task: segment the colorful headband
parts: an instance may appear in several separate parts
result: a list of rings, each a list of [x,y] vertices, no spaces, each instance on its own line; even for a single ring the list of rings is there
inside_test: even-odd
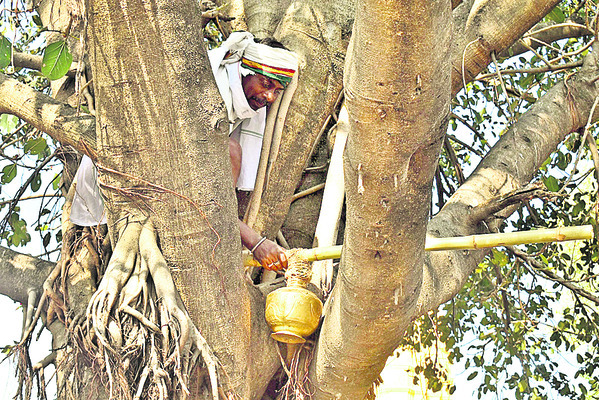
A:
[[[276,80],[282,83],[286,87],[290,83],[294,73],[295,73],[295,69],[276,67],[250,60],[244,57],[243,57],[241,61],[241,66],[254,72]]]
[[[246,32],[234,32],[230,36],[223,44],[222,46],[228,49],[229,53],[223,63],[228,63],[237,61],[241,61],[241,66],[249,70],[279,81],[285,86],[290,82],[293,75],[298,70],[298,61],[297,56],[293,52],[280,48],[271,47],[267,45],[253,42],[253,34]]]

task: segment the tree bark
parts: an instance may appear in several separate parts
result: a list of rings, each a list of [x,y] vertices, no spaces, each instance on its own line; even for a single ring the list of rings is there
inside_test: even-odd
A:
[[[384,366],[387,358],[397,346],[405,329],[412,320],[421,283],[425,236],[428,217],[433,175],[445,132],[450,100],[449,52],[451,4],[449,0],[436,2],[422,1],[397,3],[390,1],[363,1],[358,3],[352,39],[348,52],[344,82],[350,128],[345,155],[345,181],[347,204],[344,250],[336,283],[328,303],[311,370],[311,379],[317,389],[314,399],[362,399]]]
[[[512,46],[500,54],[500,57],[505,58],[517,56],[533,49],[537,49],[563,39],[576,38],[587,36],[592,36],[593,32],[585,26],[571,21],[566,21],[565,23],[559,24],[538,24]]]
[[[36,128],[47,133],[53,138],[59,141],[64,145],[70,145],[79,151],[95,159],[93,151],[96,146],[95,126],[96,120],[92,115],[78,113],[76,109],[58,101],[13,79],[0,74],[0,113],[9,113],[15,115],[31,124]]]
[[[14,301],[23,304],[28,304],[28,295],[30,291],[37,291],[39,299],[41,292],[43,283],[54,267],[54,263],[29,256],[4,247],[0,247],[0,293],[9,297]]]
[[[273,37],[276,28],[280,22],[286,11],[292,2],[291,0],[278,0],[266,2],[258,0],[244,0],[245,21],[250,32],[252,32],[257,38]]]

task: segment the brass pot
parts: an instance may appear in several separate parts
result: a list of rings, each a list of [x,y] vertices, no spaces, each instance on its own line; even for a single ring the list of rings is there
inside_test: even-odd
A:
[[[283,287],[272,292],[267,296],[265,313],[266,319],[273,332],[271,335],[277,341],[288,343],[301,343],[305,342],[305,338],[314,332],[318,326],[322,312],[322,303],[318,297],[303,287]]]

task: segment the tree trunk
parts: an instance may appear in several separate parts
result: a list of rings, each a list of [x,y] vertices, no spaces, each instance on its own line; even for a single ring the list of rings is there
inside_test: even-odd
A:
[[[387,358],[397,346],[404,330],[412,320],[421,283],[421,266],[424,260],[424,244],[433,176],[446,126],[450,96],[448,52],[451,33],[450,15],[452,6],[449,1],[432,2],[427,1],[405,2],[399,8],[395,2],[362,1],[358,4],[352,39],[346,63],[345,90],[350,127],[345,156],[345,182],[347,201],[347,218],[343,254],[338,277],[330,298],[317,347],[311,375],[317,389],[314,399],[362,399],[382,369]]]
[[[227,148],[228,124],[209,66],[201,35],[189,27],[200,26],[199,10],[195,2],[174,2],[112,1],[89,1],[87,13],[89,26],[90,54],[93,70],[97,107],[98,157],[100,180],[109,213],[109,224],[113,231],[121,218],[138,218],[140,214],[150,216],[158,229],[161,248],[173,272],[181,296],[193,320],[214,350],[226,372],[222,385],[245,398],[249,398],[250,330],[250,299],[240,258],[240,240],[236,222],[235,201]]]

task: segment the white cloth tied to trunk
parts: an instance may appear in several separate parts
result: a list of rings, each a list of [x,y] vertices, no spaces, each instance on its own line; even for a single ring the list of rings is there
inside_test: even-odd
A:
[[[104,214],[104,208],[102,199],[97,182],[97,171],[92,161],[88,156],[84,155],[76,174],[76,192],[72,204],[70,218],[72,223],[81,226],[94,226],[106,223],[106,217]]]

